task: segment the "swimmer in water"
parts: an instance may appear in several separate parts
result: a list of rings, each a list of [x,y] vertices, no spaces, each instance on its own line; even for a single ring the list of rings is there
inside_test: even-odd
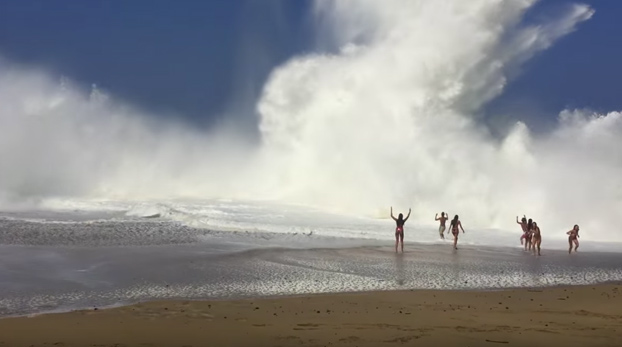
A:
[[[536,222],[534,220],[533,222],[531,234],[531,240],[533,249],[533,253],[535,256],[536,252],[536,247],[537,249],[537,255],[540,256],[540,248],[542,239],[540,230]]]
[[[518,216],[516,218],[517,225],[518,224],[520,225],[523,232],[520,239],[521,245],[525,244],[523,240],[526,239],[527,231],[527,220],[525,216],[524,215],[519,223]]]
[[[438,214],[435,215],[435,221],[440,221],[439,230],[440,237],[444,240],[444,233],[446,228],[445,223],[447,220],[448,219],[444,211],[443,213],[442,211],[440,219],[438,216]]]
[[[464,234],[464,230],[461,224],[461,222],[458,215],[456,215],[450,223],[450,228],[452,233],[454,237],[454,249],[458,250],[457,249],[457,244],[459,232],[459,228],[463,230],[462,231]]]
[[[405,223],[408,219],[410,215],[411,211],[411,209],[409,209],[408,215],[404,219],[402,213],[399,214],[397,219],[393,216],[392,207],[391,208],[391,217],[396,223],[396,228],[395,235],[396,241],[395,250],[397,254],[398,252],[398,246],[401,240],[401,250],[403,254],[403,250],[404,244],[403,246],[404,232],[404,225]]]
[[[573,229],[567,232],[569,245],[569,254],[571,253],[573,244],[574,242],[575,248],[575,252],[577,252],[577,248],[579,247],[578,237],[579,239],[579,227],[578,225],[574,225]]]

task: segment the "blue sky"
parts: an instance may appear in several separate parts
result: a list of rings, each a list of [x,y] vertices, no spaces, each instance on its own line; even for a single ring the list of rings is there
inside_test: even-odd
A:
[[[592,0],[579,2],[590,5],[596,12],[590,20],[579,24],[578,30],[561,39],[550,48],[527,63],[522,74],[508,86],[503,95],[491,103],[487,109],[488,113],[500,114],[511,111],[522,115],[527,122],[537,126],[550,127],[555,121],[556,116],[563,108],[586,108],[601,112],[622,110],[622,100],[620,92],[620,81],[622,81],[622,23],[619,19],[622,14],[622,1]],[[549,14],[564,5],[578,2],[565,0],[544,0],[534,7],[528,17],[541,17]]]
[[[0,54],[12,61],[44,67],[86,85],[95,83],[113,94],[149,110],[171,114],[199,124],[209,125],[218,120],[218,115],[230,111],[247,120],[253,109],[252,103],[270,70],[290,57],[313,48],[313,33],[308,12],[309,0],[220,0],[198,1],[141,0],[131,1],[4,0],[0,4]],[[523,74],[509,86],[504,95],[491,103],[485,111],[490,114],[518,114],[531,124],[545,127],[551,124],[560,110],[567,107],[591,108],[599,111],[622,110],[619,84],[622,79],[622,21],[618,20],[622,12],[622,1],[594,0],[585,2],[597,9],[594,18],[580,25],[579,30],[566,37],[528,64]],[[570,0],[543,0],[529,15],[536,17],[541,16]]]

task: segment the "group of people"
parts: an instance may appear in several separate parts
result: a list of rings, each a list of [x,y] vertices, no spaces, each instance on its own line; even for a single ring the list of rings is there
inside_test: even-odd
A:
[[[534,255],[540,255],[542,237],[540,229],[536,222],[523,216],[520,222],[517,215],[516,221],[521,227],[523,233],[520,239],[521,245],[524,245],[526,251],[533,252]],[[401,243],[402,254],[404,250],[403,239],[404,241],[404,225],[412,213],[410,208],[407,215],[404,219],[403,213],[399,213],[397,218],[393,216],[393,211],[391,206],[391,218],[396,222],[395,239],[396,237],[395,250],[396,254]],[[465,233],[458,215],[455,215],[450,222],[448,233],[450,230],[454,238],[453,247],[457,250],[458,235],[460,230]],[[567,232],[569,245],[569,253],[571,253],[574,245],[575,253],[579,246],[578,237],[579,239],[579,225],[574,225],[573,229]],[[441,212],[440,218],[437,213],[434,220],[439,222],[439,234],[441,239],[445,240],[446,221],[449,220],[448,216],[445,212]]]
[[[540,248],[542,239],[540,230],[536,222],[531,219],[527,220],[526,216],[523,216],[519,222],[517,215],[516,221],[521,227],[523,233],[520,239],[521,245],[524,245],[526,251],[532,251],[535,255],[537,247],[537,254],[540,255]]]
[[[393,214],[391,206],[391,217],[396,223],[396,228],[395,235],[396,241],[395,248],[396,254],[398,251],[398,247],[401,243],[401,250],[403,254],[404,225],[410,216],[411,210],[410,208],[406,217],[404,218],[402,213],[399,213],[397,219]],[[448,231],[447,229],[448,234],[450,230],[453,235],[454,239],[453,247],[457,250],[457,246],[459,231],[465,232],[463,228],[460,220],[458,215],[455,215],[453,219],[450,222],[450,227]],[[441,238],[444,239],[444,235],[446,228],[446,222],[448,218],[444,211],[439,218],[437,213],[435,216],[435,221],[440,221],[439,232]]]
[[[540,248],[542,240],[541,232],[536,222],[531,219],[527,219],[524,215],[519,222],[517,215],[516,221],[521,227],[523,233],[520,239],[521,245],[524,245],[526,251],[532,251],[535,255],[537,250],[537,255],[540,255]],[[579,246],[579,226],[575,224],[571,230],[567,232],[568,238],[569,248],[568,252],[571,253],[574,245],[574,251],[576,252]]]

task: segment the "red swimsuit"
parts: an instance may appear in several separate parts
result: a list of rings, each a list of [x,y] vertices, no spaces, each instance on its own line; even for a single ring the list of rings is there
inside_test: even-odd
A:
[[[458,221],[454,223],[454,221],[453,220],[450,224],[450,226],[452,229],[452,233],[454,236],[458,236],[459,232],[459,226]]]
[[[398,220],[395,222],[397,223],[396,232],[396,236],[402,236],[403,238],[404,231],[403,227],[404,223],[403,219],[401,222]]]

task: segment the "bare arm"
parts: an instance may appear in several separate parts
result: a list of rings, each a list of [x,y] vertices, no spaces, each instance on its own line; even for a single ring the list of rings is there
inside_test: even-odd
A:
[[[411,213],[411,209],[409,207],[409,211],[407,215],[404,220],[405,223],[408,219]]]
[[[458,224],[463,233],[465,232],[460,221],[459,220]]]
[[[436,212],[435,217],[435,221],[438,221],[439,220],[438,215]]]
[[[392,208],[391,206],[391,213],[390,211],[391,217],[394,221],[396,221],[396,219],[393,215]]]

